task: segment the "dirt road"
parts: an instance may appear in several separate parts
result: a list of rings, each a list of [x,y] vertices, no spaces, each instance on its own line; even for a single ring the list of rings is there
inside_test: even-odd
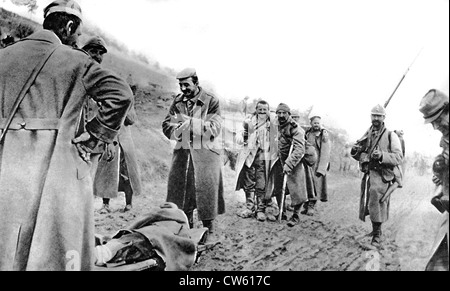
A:
[[[432,187],[429,176],[417,176],[407,177],[404,188],[394,193],[391,202],[391,218],[383,227],[384,240],[382,249],[375,251],[369,248],[369,238],[358,238],[371,231],[370,221],[364,222],[358,220],[359,186],[359,178],[354,176],[345,176],[338,173],[330,173],[330,200],[326,203],[318,202],[317,214],[313,217],[302,215],[300,224],[292,228],[288,227],[285,222],[259,222],[254,219],[242,219],[236,215],[243,207],[244,193],[233,191],[234,172],[228,168],[224,169],[227,213],[218,217],[218,229],[222,236],[221,244],[201,255],[199,262],[192,267],[193,271],[210,271],[214,270],[233,271],[283,271],[288,270],[303,271],[335,270],[350,271],[379,270],[423,270],[433,242],[439,215],[429,203]],[[124,204],[123,194],[112,200],[113,213],[105,215],[95,214],[97,233],[109,234],[129,224],[152,206],[158,205],[164,201],[166,188],[164,184],[155,185],[150,194],[135,197],[133,211],[124,213],[118,211]],[[101,200],[96,198],[96,209],[100,208]]]

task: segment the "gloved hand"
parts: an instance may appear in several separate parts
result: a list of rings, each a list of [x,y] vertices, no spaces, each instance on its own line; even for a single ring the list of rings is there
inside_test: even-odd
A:
[[[375,150],[374,150],[371,156],[371,159],[376,161],[380,161],[381,160],[383,155],[382,151],[381,151],[377,149]]]
[[[97,145],[99,141],[97,138],[87,132],[83,132],[81,135],[76,138],[72,140],[72,142],[76,147],[79,153],[81,158],[87,163],[91,163],[90,159],[90,155],[93,151]]]

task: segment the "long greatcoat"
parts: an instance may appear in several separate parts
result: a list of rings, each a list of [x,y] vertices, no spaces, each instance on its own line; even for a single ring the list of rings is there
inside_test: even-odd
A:
[[[313,145],[316,150],[317,155],[318,159],[316,163],[311,170],[306,172],[307,178],[313,183],[308,183],[308,197],[313,198],[311,197],[318,198],[323,202],[328,201],[327,176],[330,161],[331,143],[328,133],[325,129],[320,130],[317,134],[310,129],[306,133],[306,141]],[[318,177],[317,178],[316,173],[320,173],[322,176]]]
[[[223,193],[222,163],[222,146],[220,142],[220,138],[222,123],[219,101],[216,97],[200,88],[197,101],[193,109],[193,116],[190,129],[186,131],[178,138],[174,136],[174,132],[180,122],[184,121],[184,116],[188,115],[186,106],[183,101],[184,97],[181,93],[174,100],[165,119],[162,124],[163,132],[167,138],[176,141],[171,167],[169,172],[167,202],[173,202],[181,209],[187,213],[197,209],[197,213],[200,220],[214,220],[218,214],[225,214],[225,205]],[[190,164],[193,169],[193,174],[188,171]]]
[[[391,173],[384,171],[380,172],[372,169],[364,175],[361,185],[361,192],[359,217],[363,222],[368,214],[372,222],[377,222],[382,223],[387,221],[389,217],[389,211],[390,199],[388,198],[385,202],[381,203],[379,201],[386,192],[390,184],[395,180],[400,184],[402,183],[401,178],[401,172],[399,166],[403,158],[400,140],[395,133],[385,129],[382,134],[381,138],[378,143],[379,149],[382,153],[382,159],[380,163],[380,168],[394,168]],[[360,163],[368,160],[369,159],[367,151],[357,159]],[[366,137],[370,135],[371,129],[365,135]],[[375,139],[372,144],[376,142]]]
[[[272,156],[272,160],[268,184],[268,192],[273,193],[276,195],[277,191],[281,191],[281,189],[276,189],[275,180],[275,176],[281,174],[276,172],[281,169],[275,167],[276,163],[288,164],[292,171],[286,178],[286,183],[291,199],[293,205],[298,205],[308,201],[306,186],[305,166],[302,160],[305,153],[305,132],[296,122],[289,118],[289,121],[282,125],[278,125],[277,146],[276,154]],[[288,151],[293,144],[292,152],[290,155]],[[270,199],[270,196],[266,196],[266,199]]]
[[[236,180],[235,190],[237,191],[243,188],[241,176],[242,171],[247,158],[250,154],[256,155],[257,150],[256,143],[256,138],[257,132],[255,129],[255,120],[256,116],[252,116],[249,122],[244,121],[244,132],[241,133],[248,136],[247,142],[239,153],[236,164]],[[268,145],[264,145],[264,147],[268,147],[264,152],[266,183],[267,184],[270,169],[272,165],[273,156],[276,155],[277,146],[276,142],[277,132],[277,126],[273,120],[269,119],[268,123],[266,125],[268,132]],[[266,186],[266,196],[271,196],[271,190],[270,192]]]
[[[31,72],[47,51],[53,48],[57,48],[42,70],[26,95],[6,135],[4,142],[0,147],[0,270],[90,270],[94,263],[94,252],[93,185],[90,173],[90,165],[82,160],[72,141],[75,136],[83,105],[87,95],[95,96],[96,101],[103,103],[97,117],[85,126],[90,133],[105,142],[113,142],[131,104],[131,91],[128,85],[119,77],[95,63],[87,54],[82,51],[63,45],[52,31],[42,30],[15,44],[0,51],[0,123],[2,130],[15,100]]]
[[[128,173],[129,180],[132,190],[133,195],[139,195],[142,191],[139,165],[137,160],[136,151],[130,128],[135,122],[137,117],[134,106],[132,106],[126,118],[117,138],[118,145],[114,147],[115,155],[113,160],[108,162],[106,154],[100,159],[95,176],[94,185],[94,195],[103,198],[113,198],[117,197],[119,182],[120,157],[119,146],[123,152]]]

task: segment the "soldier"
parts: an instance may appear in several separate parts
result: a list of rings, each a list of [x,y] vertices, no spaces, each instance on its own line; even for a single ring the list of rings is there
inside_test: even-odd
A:
[[[0,51],[0,123],[4,139],[0,139],[0,253],[0,270],[89,270],[93,267],[94,255],[93,185],[90,173],[91,168],[90,153],[100,142],[111,143],[116,136],[131,104],[131,91],[127,83],[115,74],[101,67],[83,51],[72,48],[81,33],[82,15],[80,6],[74,0],[58,0],[49,4],[44,10],[43,29],[20,41]],[[86,131],[77,137],[76,132],[83,104],[88,95],[102,103],[102,109],[86,126]],[[12,123],[6,121],[13,117]]]
[[[92,58],[100,64],[103,62],[103,58],[105,53],[109,52],[107,50],[105,41],[100,37],[99,36],[95,36],[91,38],[90,38],[85,44],[82,49],[86,51]]]
[[[122,210],[123,213],[132,209],[132,200],[133,194],[139,195],[141,192],[141,184],[139,166],[137,162],[136,153],[130,126],[134,124],[137,117],[133,104],[126,117],[123,125],[115,142],[115,146],[109,146],[105,155],[100,160],[96,172],[94,182],[94,195],[103,198],[103,204],[100,213],[105,214],[110,212],[109,203],[111,198],[117,197],[118,190],[122,190],[125,194],[125,206]],[[94,36],[87,41],[83,48],[94,60],[101,64],[103,60],[103,56],[107,53],[106,43],[100,36]],[[97,111],[97,105],[90,98],[85,105],[86,120],[90,120],[93,113]]]
[[[273,189],[273,196],[275,196],[279,206],[279,210],[283,219],[287,219],[285,212],[285,207],[281,207],[282,204],[285,205],[282,197],[283,183],[286,175],[286,186],[291,198],[291,203],[293,206],[293,214],[288,223],[291,227],[299,223],[299,214],[302,204],[307,201],[307,195],[305,181],[305,169],[302,162],[305,152],[305,132],[290,116],[290,109],[288,105],[281,103],[277,107],[276,112],[278,119],[278,155],[274,158],[272,168],[270,174],[269,185],[269,189]]]
[[[221,155],[222,151],[219,138],[221,132],[222,120],[219,101],[216,97],[202,88],[199,83],[195,69],[188,68],[181,71],[177,76],[182,93],[175,98],[165,119],[162,124],[163,132],[168,139],[176,141],[176,145],[173,153],[172,164],[169,172],[167,202],[173,202],[186,213],[191,227],[193,227],[193,211],[197,208],[197,213],[204,226],[208,228],[210,240],[217,239],[215,220],[217,215],[225,213],[225,204],[223,194],[222,163]]]
[[[267,179],[270,167],[270,151],[276,149],[275,138],[277,129],[269,114],[269,105],[266,101],[260,100],[256,105],[256,112],[248,119],[244,120],[243,124],[244,130],[238,133],[236,140],[237,144],[244,144],[244,148],[239,154],[237,164],[236,191],[244,189],[246,197],[246,209],[238,215],[244,218],[253,217],[256,211],[256,218],[260,221],[266,221],[265,209],[267,203],[266,198],[266,191]],[[272,220],[276,220],[274,216]]]
[[[437,186],[436,196],[432,200],[432,204],[443,214],[440,228],[436,236],[435,243],[432,249],[431,256],[426,267],[427,271],[441,270],[448,271],[449,269],[449,178],[449,99],[447,95],[437,89],[432,89],[422,98],[419,108],[420,112],[423,113],[426,124],[432,123],[434,129],[442,132],[442,137],[440,145],[443,149],[443,153],[436,157],[433,167],[433,181]]]
[[[321,126],[321,116],[312,116],[310,119],[311,128],[307,130],[305,137],[306,141],[313,145],[317,153],[318,159],[314,166],[309,168],[312,171],[306,171],[306,178],[312,181],[311,185],[307,185],[308,195],[308,201],[304,205],[304,210],[300,213],[310,216],[314,216],[315,206],[318,198],[323,202],[328,202],[327,179],[327,173],[329,169],[330,161],[331,143],[329,136],[328,131]]]
[[[294,109],[293,109],[291,113],[291,118],[296,122],[299,124],[300,122],[300,118],[299,111]]]
[[[243,100],[241,101],[240,105],[241,109],[240,107],[242,113],[244,117],[247,117],[248,113],[249,115],[248,101],[250,97],[249,96],[245,96]]]
[[[390,188],[401,187],[401,172],[398,167],[402,160],[401,144],[397,135],[387,129],[384,122],[386,115],[385,109],[380,105],[376,105],[371,112],[372,125],[362,138],[352,147],[351,154],[353,158],[360,162],[364,176],[362,181],[360,205],[359,217],[363,222],[368,214],[372,223],[373,231],[368,235],[373,237],[371,244],[376,247],[380,246],[382,234],[382,224],[388,220],[389,216],[389,208],[390,200],[388,196],[384,202],[382,199],[384,195]]]

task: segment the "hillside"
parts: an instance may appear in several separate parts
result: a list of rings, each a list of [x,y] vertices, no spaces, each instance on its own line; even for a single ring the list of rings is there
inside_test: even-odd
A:
[[[394,193],[392,199],[392,216],[384,228],[386,238],[380,251],[375,252],[368,247],[368,239],[362,236],[370,231],[370,224],[358,220],[360,179],[356,163],[350,172],[340,172],[340,154],[347,141],[345,130],[330,128],[330,134],[333,144],[331,169],[328,175],[330,199],[328,203],[319,203],[316,217],[302,215],[300,224],[292,229],[284,222],[259,222],[254,219],[243,219],[237,216],[244,206],[244,193],[235,191],[234,186],[236,173],[228,164],[223,167],[224,193],[226,204],[226,213],[218,217],[218,229],[223,239],[220,245],[202,255],[199,261],[192,269],[196,271],[230,271],[317,270],[423,270],[432,245],[439,215],[429,202],[432,190],[431,173],[415,168],[409,163],[404,188]],[[106,214],[95,213],[95,231],[100,234],[111,235],[147,213],[149,208],[157,206],[165,201],[167,189],[167,178],[172,156],[172,144],[162,133],[161,124],[175,95],[179,91],[172,72],[133,55],[116,41],[105,36],[106,43],[111,45],[110,52],[105,56],[104,65],[119,74],[132,85],[136,85],[135,104],[138,121],[131,127],[141,173],[143,193],[133,198],[133,210],[125,213],[119,212],[126,202],[122,191],[117,198],[111,200],[112,213]],[[14,33],[19,24],[39,29],[40,25],[1,9],[0,28],[3,33]],[[223,102],[224,132],[229,133],[239,129],[244,116],[236,112],[237,104]],[[103,201],[99,198],[95,198],[95,209],[99,210]],[[232,143],[232,135],[224,134],[224,143]],[[307,112],[302,112],[302,124],[307,124]],[[196,219],[196,225],[201,227],[201,222]],[[87,38],[94,29],[82,38]]]

